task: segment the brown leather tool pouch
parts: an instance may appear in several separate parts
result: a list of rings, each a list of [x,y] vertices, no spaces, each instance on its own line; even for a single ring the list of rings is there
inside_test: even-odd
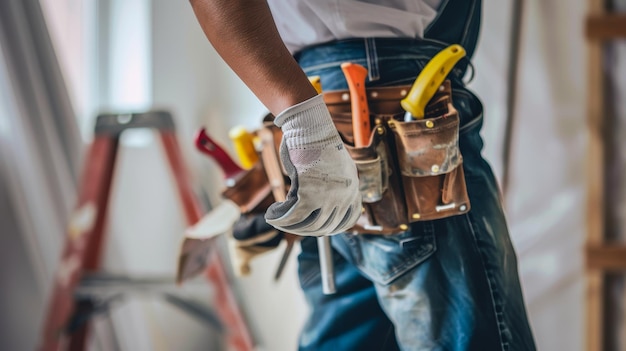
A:
[[[270,185],[262,162],[257,162],[254,167],[239,174],[234,180],[234,184],[230,185],[222,192],[222,196],[232,201],[239,206],[242,214],[255,213],[263,213],[274,201]]]
[[[410,221],[438,219],[467,212],[470,208],[467,193],[462,164],[462,157],[460,153],[458,144],[459,122],[458,112],[450,105],[447,113],[442,116],[406,122],[398,121],[390,122],[395,139],[398,158],[398,166],[401,174],[408,214]]]
[[[458,147],[459,117],[451,102],[451,90],[449,82],[445,82],[442,89],[433,97],[426,108],[424,119],[404,122],[404,113],[400,102],[410,90],[410,86],[368,88],[367,94],[373,128],[368,146],[357,149],[353,144],[349,91],[336,91],[325,93],[324,98],[336,126],[357,166],[360,180],[360,188],[363,199],[363,212],[356,225],[352,230],[357,233],[376,234],[393,234],[407,230],[410,222],[438,219],[467,212],[470,208],[462,165],[462,157]]]
[[[391,132],[389,128],[385,126],[382,120],[375,126],[368,146],[358,148],[346,143],[346,148],[354,160],[357,167],[362,198],[363,212],[353,230],[360,233],[374,232],[381,234],[389,234],[399,230],[402,225],[406,223],[406,206],[403,198],[401,180],[398,173],[393,168],[393,150],[388,142]]]

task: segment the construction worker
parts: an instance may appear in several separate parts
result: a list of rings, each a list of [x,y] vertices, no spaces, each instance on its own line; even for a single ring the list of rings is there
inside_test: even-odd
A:
[[[535,350],[518,276],[516,255],[511,244],[495,177],[481,154],[483,143],[479,134],[482,124],[482,103],[462,82],[470,60],[461,60],[449,76],[452,85],[453,103],[460,115],[459,142],[471,208],[467,213],[438,220],[413,222],[405,232],[389,235],[355,235],[342,232],[355,225],[361,210],[357,173],[353,162],[342,144],[323,99],[310,84],[308,76],[320,76],[324,91],[348,89],[340,65],[344,62],[358,62],[368,69],[367,88],[411,84],[428,61],[449,44],[460,44],[471,58],[478,39],[481,10],[481,0],[282,0],[190,0],[193,11],[210,42],[225,61],[276,118],[274,123],[282,129],[281,159],[291,179],[291,189],[286,201],[272,205],[264,216],[267,222],[278,229],[303,236],[298,262],[300,283],[312,311],[299,338],[299,350]],[[331,295],[322,294],[316,239],[317,235],[331,235],[337,292]]]

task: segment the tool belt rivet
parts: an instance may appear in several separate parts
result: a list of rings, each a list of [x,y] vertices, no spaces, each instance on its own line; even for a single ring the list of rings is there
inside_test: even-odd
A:
[[[434,173],[437,173],[440,169],[438,165],[434,165],[431,167],[431,171]]]
[[[343,101],[348,101],[350,99],[350,95],[347,93],[342,94],[342,97],[341,97]]]
[[[405,224],[401,224],[400,226],[399,224],[399,229],[404,231],[408,229],[408,226]]]
[[[467,209],[466,205],[461,205],[459,208],[460,211],[465,211]]]
[[[434,123],[432,121],[428,120],[425,124],[427,128],[432,128],[434,127]]]
[[[412,213],[412,218],[415,219],[420,219],[421,217],[422,216],[418,213],[414,213],[413,215]]]

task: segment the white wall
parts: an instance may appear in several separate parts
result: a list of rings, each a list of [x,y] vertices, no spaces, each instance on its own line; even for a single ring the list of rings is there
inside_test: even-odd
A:
[[[521,278],[533,329],[540,350],[584,350],[584,283],[582,250],[585,233],[585,144],[586,140],[585,105],[586,98],[585,81],[585,50],[583,38],[583,25],[586,3],[582,1],[557,0],[553,1],[527,0],[525,4],[514,133],[513,137],[509,188],[505,204],[512,238],[519,257]],[[477,73],[476,81],[472,84],[485,103],[485,155],[494,165],[498,174],[502,175],[501,162],[505,101],[504,101],[510,5],[511,1],[484,0],[484,25],[476,59]]]
[[[45,267],[45,258],[50,258],[50,262],[55,262],[53,257],[39,257],[33,260],[35,245],[30,241],[37,225],[24,225],[23,213],[28,210],[28,198],[21,193],[22,184],[19,180],[20,171],[28,168],[23,162],[19,162],[19,152],[16,156],[15,148],[23,146],[14,139],[24,137],[23,129],[13,124],[16,118],[7,118],[18,114],[16,103],[13,96],[2,49],[0,47],[0,280],[1,284],[0,299],[0,349],[13,350],[30,350],[36,347],[36,338],[31,336],[39,334],[39,321],[43,314],[45,293],[47,289],[43,288],[50,272]],[[40,199],[46,202],[48,198],[40,194]],[[48,234],[58,234],[53,229]]]

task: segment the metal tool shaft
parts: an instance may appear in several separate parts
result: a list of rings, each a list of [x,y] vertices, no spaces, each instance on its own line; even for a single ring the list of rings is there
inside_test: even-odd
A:
[[[324,294],[332,294],[336,292],[334,270],[331,247],[330,238],[329,236],[321,236],[317,238],[319,256],[321,275],[322,282],[322,286]]]

